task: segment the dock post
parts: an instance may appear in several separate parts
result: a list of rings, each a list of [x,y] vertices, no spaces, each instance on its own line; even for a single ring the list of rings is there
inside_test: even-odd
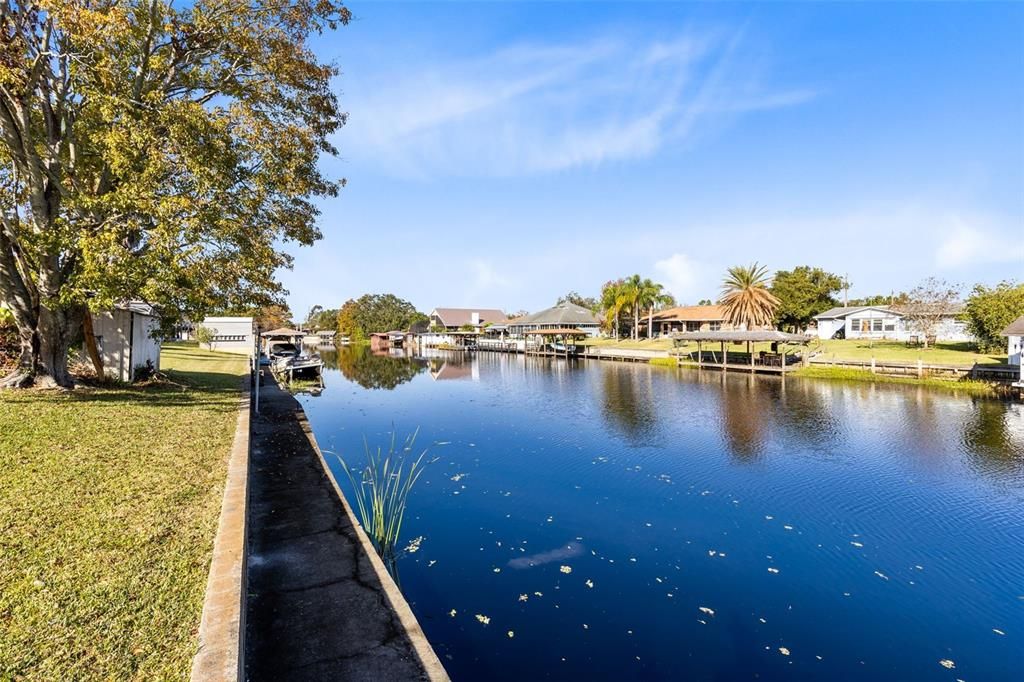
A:
[[[922,360],[918,357],[917,364],[917,376],[919,379],[923,377],[923,373]]]
[[[871,359],[871,366],[870,370],[872,374],[876,374],[876,361],[874,356],[872,356]]]
[[[727,371],[726,364],[727,366],[727,357],[725,341],[721,341],[722,361],[722,369],[723,373]]]

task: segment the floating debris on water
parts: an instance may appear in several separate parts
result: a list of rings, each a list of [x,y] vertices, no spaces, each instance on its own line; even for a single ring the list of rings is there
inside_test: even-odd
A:
[[[589,579],[588,578],[585,582],[585,583],[588,588],[592,588],[594,587],[594,583]]]
[[[768,622],[762,617],[758,619],[761,623],[765,624]]]
[[[773,520],[774,517],[770,515],[766,515],[764,518],[767,520]]]
[[[496,566],[493,570],[494,573],[500,573],[501,571],[501,569],[497,567]]]
[[[773,567],[769,567],[767,570],[771,573],[777,574],[780,572],[779,569]]]
[[[789,656],[791,652],[788,648],[784,647],[779,647],[779,649],[778,649],[780,653],[781,654],[785,656]]]
[[[532,594],[537,597],[541,597],[543,596],[542,592],[536,591]]]
[[[589,625],[585,623],[582,625],[583,629],[589,629]]]
[[[468,474],[463,473],[459,473],[454,475],[449,479],[456,482],[460,482],[462,478],[468,475]]]
[[[510,638],[514,638],[514,631],[510,630],[507,632],[507,636]]]
[[[883,579],[888,581],[890,579],[886,575],[876,570],[875,572],[874,570],[874,574]]]
[[[714,610],[710,608],[702,606],[700,606],[699,609],[702,612],[710,616],[714,616]]]
[[[939,662],[940,665],[948,669],[955,669],[955,661],[948,659],[941,659]]]
[[[520,594],[518,598],[519,603],[520,602],[524,602],[528,601],[528,597],[529,598],[527,594]]]
[[[1005,632],[999,629],[993,628],[993,632],[998,635],[1003,636],[1005,635]]]
[[[414,553],[420,549],[420,546],[424,540],[424,536],[419,536],[419,537],[412,539],[405,549],[405,552],[410,553]]]
[[[450,617],[455,617],[457,613],[458,612],[454,609],[452,609],[449,613]]]
[[[437,560],[430,560],[428,563],[428,567],[431,567],[437,563]]]
[[[569,574],[573,571],[572,570],[571,566],[566,565],[562,565],[561,567],[560,565],[560,572],[564,574]]]
[[[793,526],[789,525],[785,525],[783,526],[785,530],[792,530],[794,529]]]
[[[708,553],[709,556],[712,557],[716,556],[717,552],[716,550],[709,550]]]
[[[860,548],[864,546],[861,542],[851,541],[850,544],[855,547]]]
[[[487,625],[490,623],[490,617],[480,614],[476,614],[475,618],[482,624]]]

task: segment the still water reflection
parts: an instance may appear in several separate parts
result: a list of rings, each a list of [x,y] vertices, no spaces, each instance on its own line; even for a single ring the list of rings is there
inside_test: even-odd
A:
[[[401,434],[420,427],[420,441],[436,458],[413,493],[403,534],[407,540],[423,535],[421,548],[399,559],[403,590],[432,643],[454,679],[800,679],[1013,680],[1024,671],[1024,417],[1021,406],[910,387],[785,379],[618,364],[438,352],[423,358],[374,356],[364,349],[344,349],[328,361],[327,387],[319,398],[302,398],[321,447],[358,458],[364,438],[383,443],[394,425]],[[349,482],[336,466],[335,473],[344,488]]]

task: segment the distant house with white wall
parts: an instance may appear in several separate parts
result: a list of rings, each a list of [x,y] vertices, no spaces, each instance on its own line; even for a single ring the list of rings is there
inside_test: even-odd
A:
[[[153,306],[143,302],[135,301],[116,305],[113,310],[92,314],[92,328],[105,373],[110,377],[127,382],[133,381],[140,369],[151,367],[155,371],[159,370],[161,346],[159,313]],[[84,348],[81,355],[83,361],[89,362],[89,357]]]
[[[813,317],[816,324],[816,335],[821,339],[843,338],[852,339],[887,339],[905,341],[918,334],[907,321],[904,314],[892,306],[882,305],[878,306],[853,306],[833,308]],[[966,342],[973,340],[964,322],[959,319],[960,306],[955,306],[939,314],[934,329],[936,339],[941,341]]]
[[[213,333],[213,340],[208,344],[200,344],[204,349],[247,355],[254,353],[255,342],[254,318],[248,317],[221,316],[222,317],[206,317],[197,327],[209,328]]]
[[[1007,346],[1008,364],[1019,366],[1024,365],[1022,361],[1022,356],[1024,356],[1024,315],[1021,315],[1000,333],[1008,339]]]
[[[431,328],[438,330],[442,328],[448,331],[456,331],[467,325],[480,329],[485,326],[505,321],[507,317],[503,311],[497,309],[469,308],[435,308],[429,315]]]

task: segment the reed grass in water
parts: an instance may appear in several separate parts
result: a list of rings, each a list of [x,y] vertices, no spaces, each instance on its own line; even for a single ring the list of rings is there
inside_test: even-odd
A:
[[[396,448],[396,435],[393,431],[387,451],[378,446],[374,452],[364,437],[366,464],[363,468],[353,471],[343,457],[338,457],[351,483],[362,526],[382,559],[393,561],[410,492],[423,471],[425,450],[414,460],[408,463],[407,456],[413,450],[418,429],[404,441],[400,448]]]

